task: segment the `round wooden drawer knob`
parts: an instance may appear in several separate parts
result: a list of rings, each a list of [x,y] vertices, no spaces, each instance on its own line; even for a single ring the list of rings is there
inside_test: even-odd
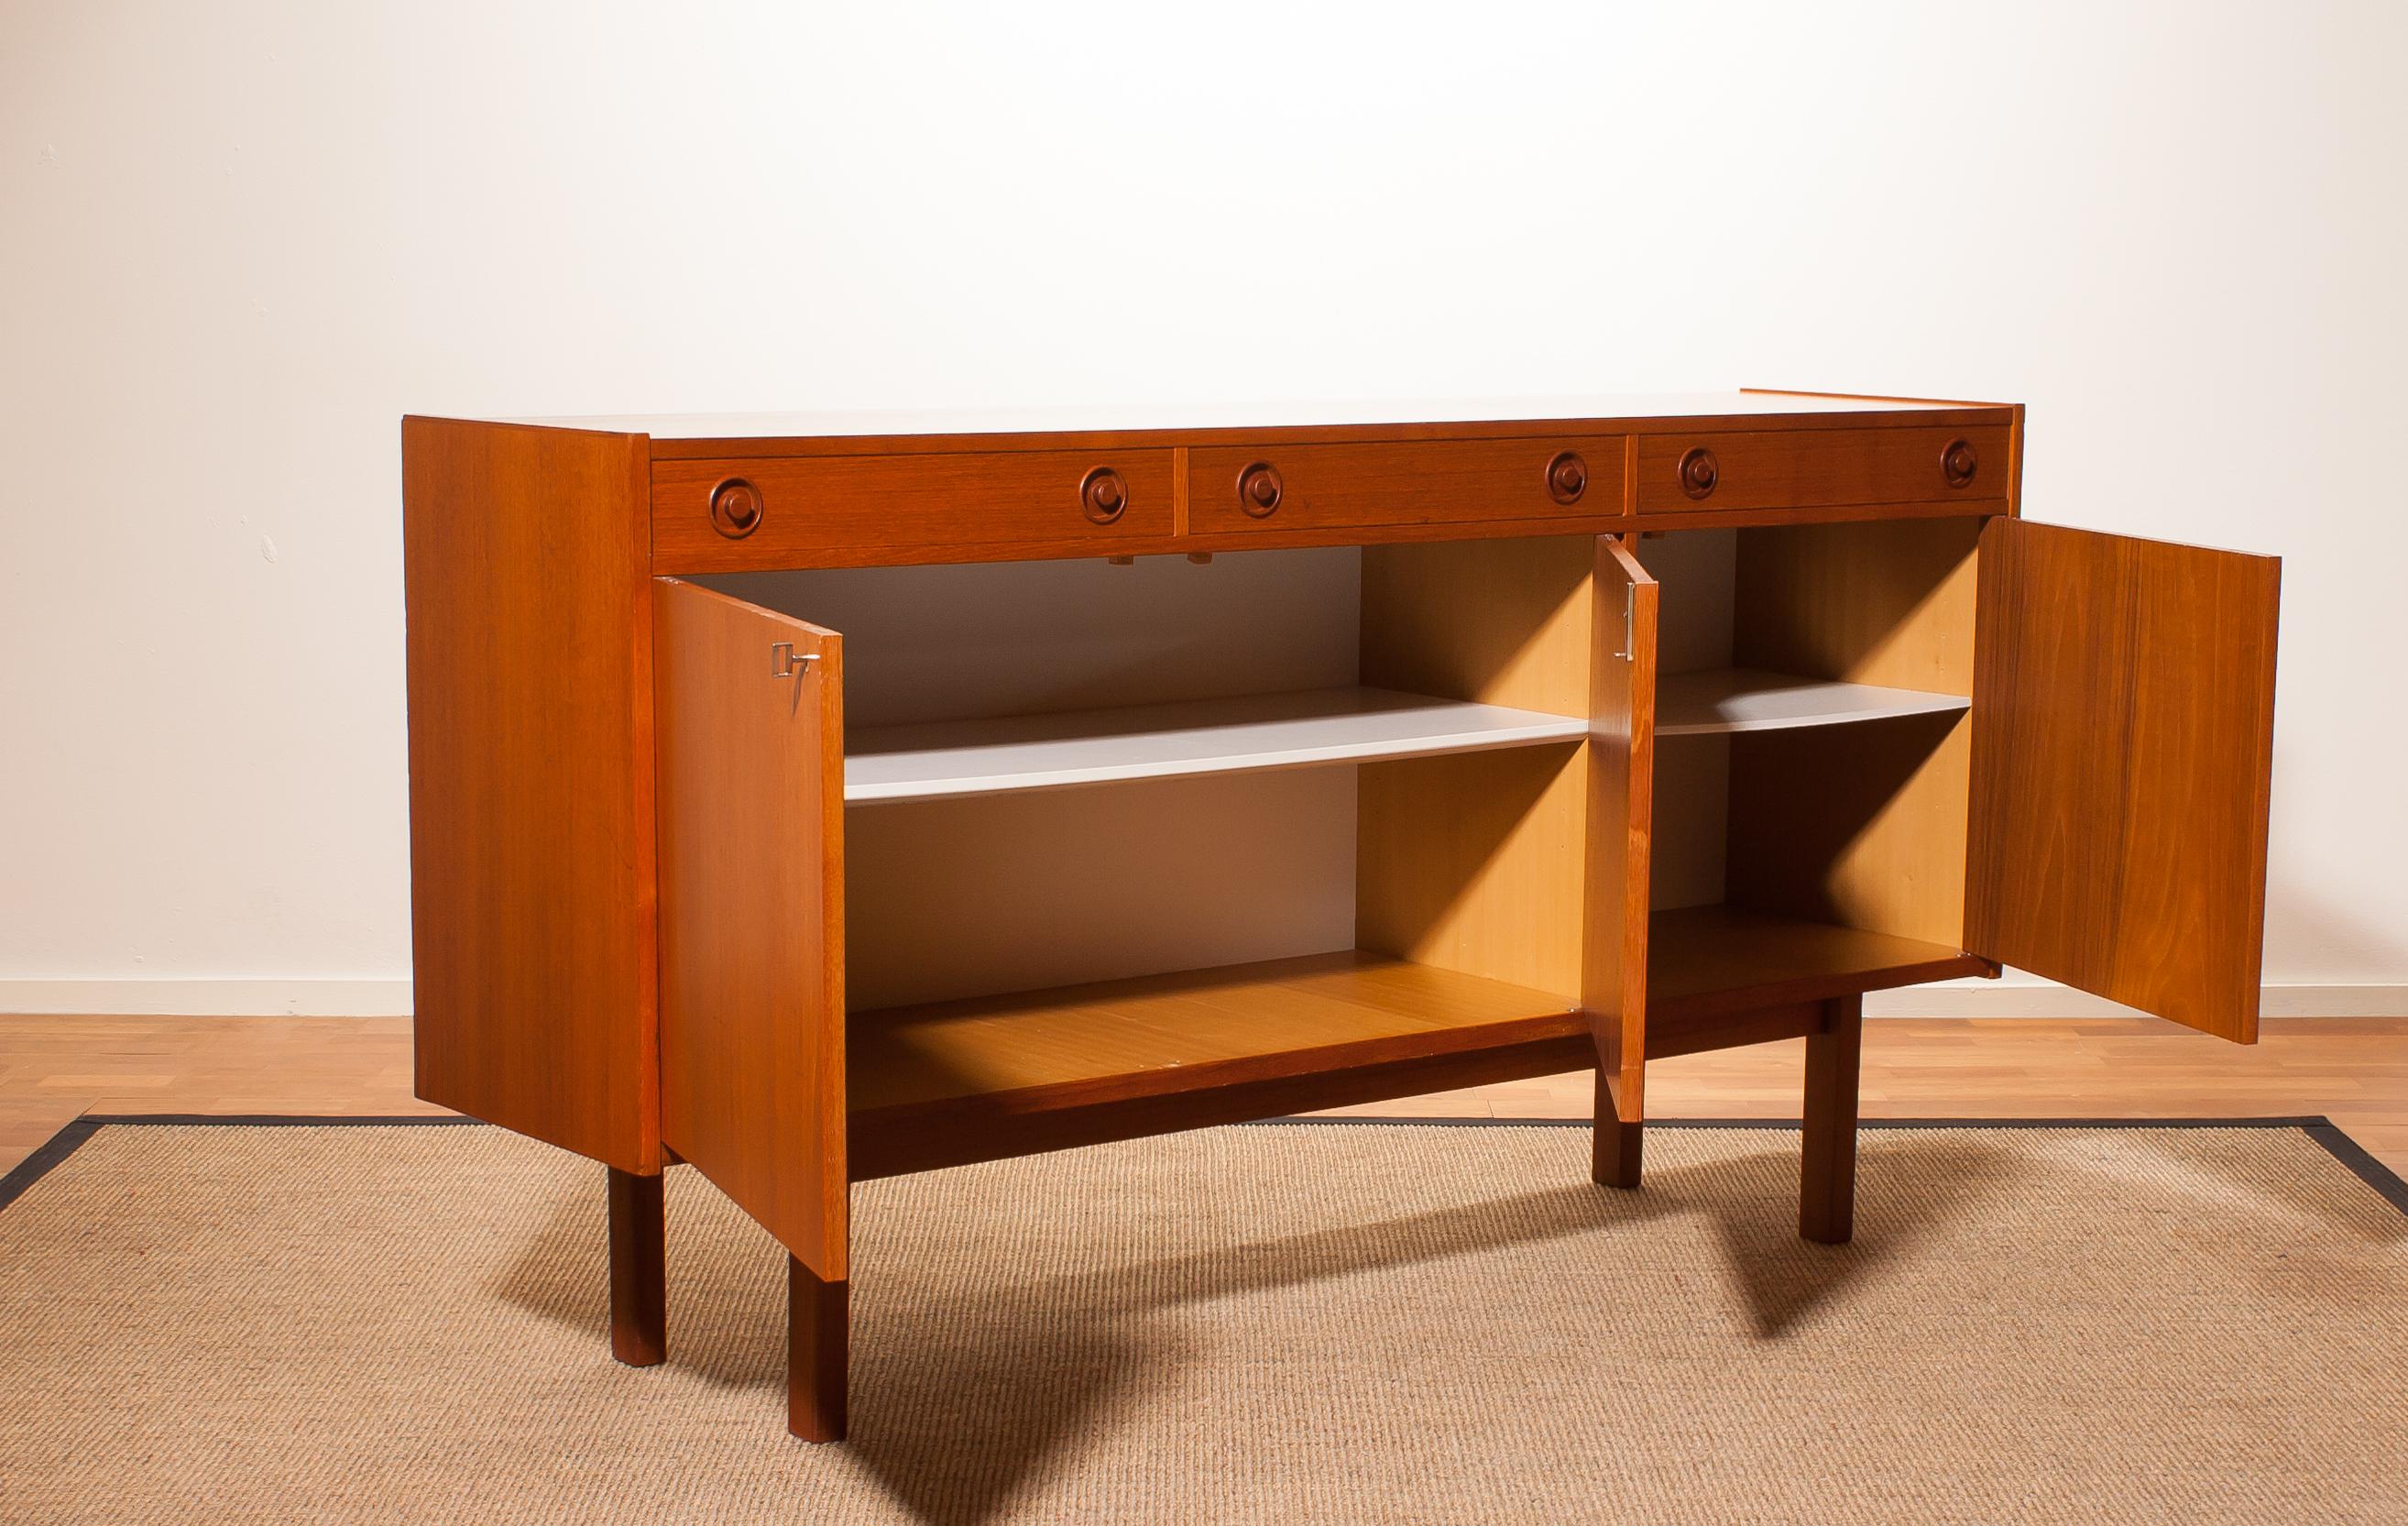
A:
[[[1546,476],[1548,491],[1555,502],[1566,505],[1575,504],[1584,493],[1588,479],[1585,464],[1581,454],[1570,451],[1564,451],[1556,453],[1549,462]]]
[[[765,511],[762,497],[754,484],[741,479],[732,479],[719,484],[711,494],[710,508],[712,524],[721,534],[732,539],[740,539],[752,533],[761,522]]]
[[[1246,467],[1239,477],[1238,490],[1240,506],[1244,512],[1253,517],[1266,517],[1274,511],[1280,504],[1283,489],[1281,473],[1270,464],[1258,462]]]
[[[1972,482],[1978,468],[1978,454],[1970,440],[1958,439],[1949,444],[1943,453],[1942,465],[1945,480],[1952,488],[1961,488]]]
[[[1713,494],[1718,482],[1718,464],[1713,451],[1698,446],[1686,452],[1679,463],[1679,476],[1684,492],[1693,499],[1705,499]]]
[[[1085,516],[1096,524],[1111,524],[1121,516],[1127,505],[1127,488],[1125,481],[1115,469],[1100,466],[1088,472],[1081,484],[1081,497]]]

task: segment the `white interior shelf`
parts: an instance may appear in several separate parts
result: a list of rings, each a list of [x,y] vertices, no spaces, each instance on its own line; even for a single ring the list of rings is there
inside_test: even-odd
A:
[[[1664,674],[1658,679],[1656,735],[1663,737],[1726,733],[1850,723],[1896,716],[1965,711],[1971,703],[1966,697],[1804,678],[1748,669],[1723,669]]]
[[[1157,778],[1268,770],[1576,741],[1587,734],[1585,719],[1361,687],[1344,687],[1054,713],[867,727],[847,734],[844,798],[849,804],[972,796]]]

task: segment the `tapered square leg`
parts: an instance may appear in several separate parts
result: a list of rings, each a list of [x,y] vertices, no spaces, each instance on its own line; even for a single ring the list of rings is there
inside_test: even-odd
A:
[[[1799,1232],[1808,1241],[1834,1245],[1847,1243],[1853,1231],[1861,1037],[1861,998],[1852,996],[1826,1002],[1824,1029],[1807,1037],[1804,1082]]]
[[[641,1175],[610,1168],[608,1173],[610,1321],[613,1356],[623,1363],[639,1366],[661,1363],[666,1353],[665,1203],[663,1175]]]
[[[849,1358],[848,1283],[820,1279],[801,1260],[789,1256],[789,1432],[812,1443],[843,1440],[847,1424],[846,1409]]]
[[[1593,1147],[1593,1179],[1599,1184],[1624,1188],[1637,1188],[1641,1184],[1644,1124],[1635,1120],[1625,1122],[1620,1116],[1602,1068],[1597,1074]]]

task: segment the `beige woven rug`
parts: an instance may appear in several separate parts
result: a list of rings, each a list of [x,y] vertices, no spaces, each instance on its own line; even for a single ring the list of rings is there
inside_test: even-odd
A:
[[[607,1356],[600,1169],[490,1128],[104,1126],[0,1209],[0,1519],[11,1522],[2408,1522],[2408,1217],[2298,1128],[1868,1130],[1856,1244],[1817,1248],[1794,1237],[1797,1137],[1785,1130],[1655,1130],[1640,1194],[1587,1186],[1584,1130],[1387,1126],[1241,1127],[870,1185],[856,1192],[854,1440],[816,1449],[782,1432],[782,1260],[767,1238],[689,1171],[671,1177],[671,1363],[632,1371]]]

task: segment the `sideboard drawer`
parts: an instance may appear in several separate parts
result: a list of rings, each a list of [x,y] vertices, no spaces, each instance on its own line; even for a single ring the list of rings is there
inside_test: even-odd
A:
[[[1334,444],[1204,447],[1189,453],[1188,491],[1190,530],[1200,535],[1298,528],[1332,528],[1617,515],[1621,509],[1627,436],[1589,436]]]
[[[1039,546],[1066,554],[1115,553],[1172,533],[1172,471],[1168,449],[658,460],[652,466],[652,547],[658,570],[706,570],[842,559],[842,553]]]
[[[1640,514],[1995,499],[2008,497],[2010,431],[2003,425],[1984,426],[1650,434],[1638,441],[1636,510]]]

